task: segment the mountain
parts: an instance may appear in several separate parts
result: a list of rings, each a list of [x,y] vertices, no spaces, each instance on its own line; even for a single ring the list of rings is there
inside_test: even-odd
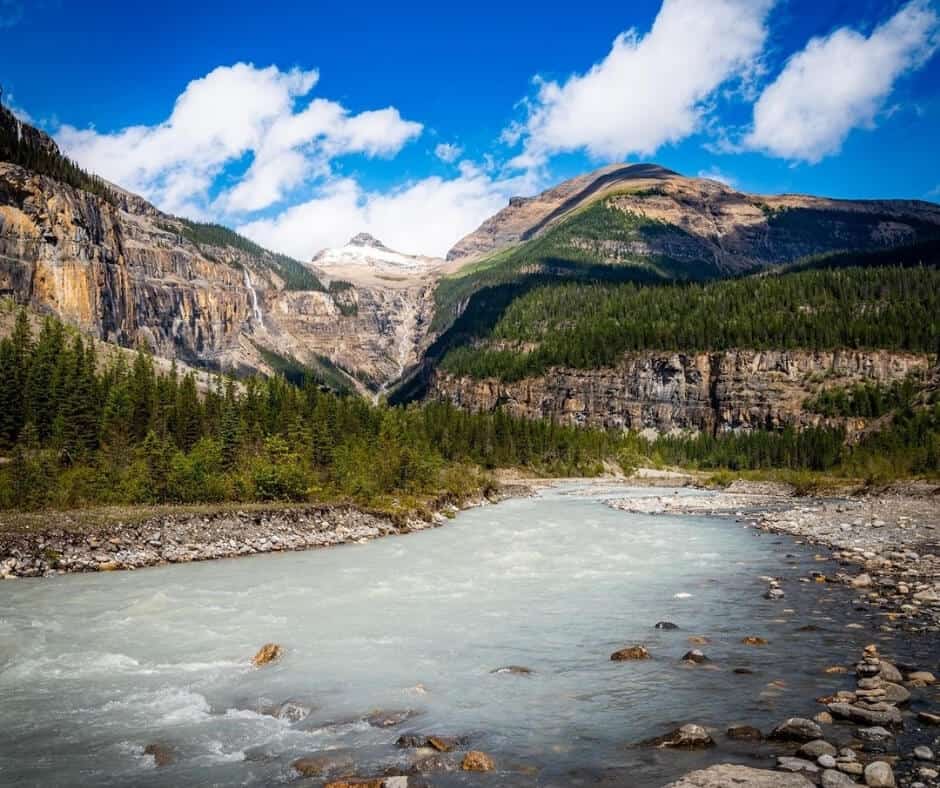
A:
[[[224,227],[196,222],[162,213],[143,199],[82,170],[63,155],[51,138],[0,107],[0,293],[41,311],[52,312],[96,338],[127,347],[144,346],[160,357],[177,358],[199,368],[236,372],[284,373],[295,379],[306,373],[335,389],[369,392],[400,372],[403,354],[388,318],[370,294],[333,282],[321,282],[309,265],[265,249]]]
[[[394,251],[368,233],[359,233],[341,247],[322,250],[312,259],[311,264],[314,268],[329,271],[339,275],[346,273],[357,275],[371,269],[377,272],[388,275],[428,272],[441,266],[443,261],[436,258],[409,255]]]

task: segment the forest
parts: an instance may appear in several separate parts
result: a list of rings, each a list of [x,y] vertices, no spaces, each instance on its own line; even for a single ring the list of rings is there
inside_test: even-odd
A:
[[[565,283],[541,286],[511,301],[496,324],[478,342],[451,349],[443,358],[441,367],[452,374],[513,380],[538,375],[555,365],[584,369],[615,365],[625,352],[651,350],[693,352],[731,349],[796,349],[879,348],[936,353],[940,342],[940,270],[935,266],[878,266],[812,269],[700,283],[642,284]],[[491,348],[487,343],[498,343],[503,347]]]

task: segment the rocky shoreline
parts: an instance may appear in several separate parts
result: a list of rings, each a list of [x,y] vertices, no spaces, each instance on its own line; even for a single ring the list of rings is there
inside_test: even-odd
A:
[[[797,499],[786,486],[737,483],[726,491],[701,496],[667,495],[614,500],[608,504],[620,510],[646,514],[726,516],[765,533],[789,535],[799,543],[816,545],[829,551],[815,555],[820,564],[836,561],[836,572],[812,571],[809,576],[764,578],[768,603],[784,605],[788,583],[833,583],[847,586],[854,613],[868,614],[877,624],[875,638],[891,642],[898,633],[929,645],[935,662],[940,644],[940,488],[923,487],[914,491],[890,492],[838,499]],[[824,788],[863,785],[879,788],[934,788],[940,785],[940,691],[933,673],[939,665],[893,664],[871,643],[855,667],[856,687],[807,701],[807,707],[820,709],[811,719],[793,718],[785,721],[765,738],[793,743],[793,751],[777,755],[776,770],[733,764],[720,764],[688,774],[668,788],[721,788],[731,785],[756,788],[820,786]],[[748,725],[727,730],[727,737],[760,742],[766,736]],[[827,672],[850,673],[852,668],[835,664]],[[705,729],[699,747],[715,744]]]
[[[440,526],[461,509],[484,505],[518,492],[509,488],[494,496],[469,499],[458,506],[452,503],[441,504],[426,520],[416,516],[400,521],[387,515],[365,511],[349,505],[300,506],[279,508],[207,511],[198,513],[165,511],[139,519],[120,520],[90,530],[67,521],[35,529],[0,530],[0,579],[48,577],[69,573],[129,570],[165,564],[232,558],[274,552],[305,550],[351,543],[364,543],[384,536],[405,534]]]

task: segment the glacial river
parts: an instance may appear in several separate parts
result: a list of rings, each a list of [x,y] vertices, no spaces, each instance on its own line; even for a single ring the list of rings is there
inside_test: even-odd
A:
[[[723,729],[736,721],[768,727],[787,715],[813,713],[812,697],[844,686],[844,677],[823,675],[822,667],[851,659],[872,631],[846,628],[846,590],[797,582],[817,565],[810,549],[744,527],[732,519],[636,515],[610,509],[603,498],[664,493],[660,491],[565,484],[537,496],[463,512],[443,528],[338,548],[111,573],[0,583],[0,785],[132,785],[139,786],[319,784],[315,778],[299,779],[289,765],[298,757],[327,752],[349,760],[362,777],[409,765],[415,754],[393,744],[403,732],[462,735],[495,759],[497,771],[486,775],[434,774],[425,778],[431,785],[661,785],[679,774],[715,760],[753,760],[752,749],[724,742],[711,753],[677,753],[630,746],[688,721]],[[707,636],[710,665],[690,667],[679,662],[693,635]],[[263,642],[282,643],[286,655],[276,664],[254,670],[248,661]],[[612,663],[610,652],[638,642],[650,649],[652,660]],[[786,600],[765,601],[762,575],[783,575]],[[392,727],[375,727],[367,719],[374,711],[414,715]],[[294,721],[270,714],[288,699],[310,714]],[[173,760],[159,769],[144,749],[157,743]],[[755,648],[740,644],[747,635],[764,636],[770,645]],[[530,668],[530,675],[491,672],[508,664]],[[677,631],[653,629],[661,620],[675,622]]]

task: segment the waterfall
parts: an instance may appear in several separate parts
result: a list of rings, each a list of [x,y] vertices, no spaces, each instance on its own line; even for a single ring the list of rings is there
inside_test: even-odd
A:
[[[252,310],[252,319],[263,327],[263,316],[256,291],[252,283],[249,271],[246,267],[244,270],[244,279],[245,285],[248,289],[250,294]]]

